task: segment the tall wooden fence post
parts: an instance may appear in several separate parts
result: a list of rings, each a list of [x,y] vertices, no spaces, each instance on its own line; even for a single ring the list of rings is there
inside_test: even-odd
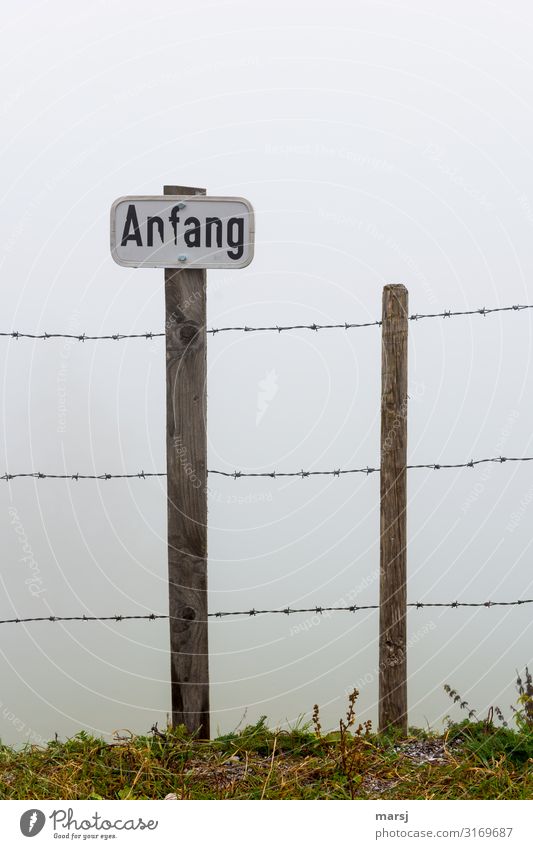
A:
[[[379,730],[393,727],[407,734],[406,575],[407,438],[408,336],[408,290],[402,285],[387,285],[383,291],[382,325],[381,456],[380,489],[381,506],[380,513],[380,615],[379,656]]]
[[[168,267],[165,271],[167,433],[168,552],[172,725],[183,724],[201,738],[208,739],[210,735],[208,656],[207,581],[207,449],[206,426],[207,399],[206,392],[207,367],[206,362],[206,270]],[[191,195],[206,194],[204,189],[165,185],[163,193],[171,195]],[[186,198],[183,206],[182,221],[186,216]]]

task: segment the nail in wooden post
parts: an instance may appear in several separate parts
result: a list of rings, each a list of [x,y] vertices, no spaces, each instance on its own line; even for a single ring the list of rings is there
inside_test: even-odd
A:
[[[206,270],[168,267],[165,272],[167,439],[168,551],[172,725],[183,724],[202,739],[210,737],[208,656],[207,584],[207,526],[206,351]],[[192,195],[205,194],[205,189],[177,186],[164,186],[164,195]],[[187,216],[186,205],[180,216],[182,223]]]
[[[407,451],[408,311],[408,290],[402,285],[387,285],[383,290],[382,333],[381,455],[380,492],[381,500],[380,523],[380,621],[379,652],[379,729],[383,730],[393,727],[407,735],[406,578],[406,473]]]

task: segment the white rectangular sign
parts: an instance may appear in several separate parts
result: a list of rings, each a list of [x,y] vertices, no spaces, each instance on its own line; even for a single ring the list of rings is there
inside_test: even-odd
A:
[[[166,195],[154,196],[121,197],[114,202],[111,209],[111,250],[113,258],[119,265],[137,267],[242,268],[252,262],[254,245],[254,214],[250,203],[244,198]]]

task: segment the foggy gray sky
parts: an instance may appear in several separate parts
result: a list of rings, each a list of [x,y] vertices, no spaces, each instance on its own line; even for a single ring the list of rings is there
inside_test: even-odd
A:
[[[1,28],[2,189],[0,257],[1,331],[100,333],[160,331],[164,326],[163,271],[119,268],[109,252],[109,209],[115,197],[159,193],[165,183],[205,186],[210,194],[245,196],[256,214],[256,259],[244,270],[208,272],[208,325],[367,321],[380,318],[382,285],[401,282],[408,286],[412,313],[531,302],[533,243],[531,13],[526,2],[339,2],[93,2],[52,1],[5,7]],[[209,467],[252,471],[336,468],[379,464],[379,329],[220,335],[208,338]],[[74,483],[21,479],[0,486],[3,549],[1,617],[167,612],[165,479]],[[377,602],[379,481],[378,475],[279,480],[210,478],[209,574],[210,610]],[[2,339],[2,472],[128,472],[165,470],[164,340],[78,343]],[[121,727],[144,733],[170,709],[167,621],[146,623],[1,625],[0,629],[0,738],[15,745],[87,728],[106,735]],[[464,462],[476,457],[531,454],[532,324],[527,311],[410,323],[409,462]],[[210,627],[213,730],[226,731],[266,713],[271,724],[286,723],[322,705],[323,725],[334,725],[345,710],[345,692],[358,685],[360,717],[376,719],[378,613],[212,620]],[[532,466],[507,465],[409,473],[409,601],[508,600],[531,597]],[[514,698],[514,670],[531,661],[531,609],[425,610],[409,612],[409,722],[438,726],[451,707],[441,687],[448,681],[479,710],[496,701],[506,713]],[[32,595],[28,579],[38,578],[39,594]]]

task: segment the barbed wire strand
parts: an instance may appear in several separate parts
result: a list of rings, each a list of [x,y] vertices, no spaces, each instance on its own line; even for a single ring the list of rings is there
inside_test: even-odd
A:
[[[347,330],[375,326],[381,326],[382,322],[379,320],[369,322],[357,323],[346,322],[334,324],[319,324],[315,323],[309,324],[282,325],[262,326],[230,326],[218,328],[211,328],[206,331],[209,334],[215,335],[219,333],[238,331],[248,333],[252,332],[273,331],[280,333],[284,331],[306,329],[315,331],[331,329],[343,329]]]
[[[121,341],[125,339],[151,339],[166,336],[165,332],[150,332],[126,334],[119,333],[104,335],[71,334],[65,333],[38,333],[34,334],[30,333],[15,331],[8,331],[6,332],[0,332],[0,337],[10,337],[17,340],[24,338],[36,340],[45,340],[61,338],[65,339],[69,339],[81,342],[99,340],[108,340]]]
[[[360,473],[367,475],[380,471],[380,467],[365,467],[354,469],[343,469],[282,472],[275,471],[261,472],[225,471],[213,469],[208,470],[208,474],[222,476],[234,479],[245,478],[266,477],[270,478],[297,477],[304,478],[314,476],[337,476]],[[166,477],[166,472],[148,472],[143,471],[135,473],[113,474],[109,473],[93,474],[51,474],[39,472],[11,473],[5,473],[0,476],[0,480],[8,481],[18,478],[81,480],[140,479],[155,477]],[[527,462],[532,461],[533,457],[499,457],[483,458],[462,463],[448,464],[444,463],[412,464],[406,466],[407,470],[420,469],[438,470],[447,469],[472,468],[481,464],[491,463],[520,462]]]
[[[259,609],[253,608],[245,610],[227,611],[219,611],[207,614],[209,618],[223,618],[233,616],[255,616],[269,614],[280,614],[287,615],[304,613],[323,614],[329,612],[355,612],[379,609],[379,605],[354,605],[343,606],[317,606],[305,608],[293,608]],[[86,615],[72,616],[57,616],[14,618],[0,620],[0,624],[17,624],[46,621],[53,622],[84,621],[88,622],[101,621],[112,621],[119,622],[129,620],[161,620],[170,618],[168,614],[152,614],[128,615],[118,614],[106,616],[90,616]],[[472,608],[508,606],[517,606],[533,603],[533,599],[520,599],[515,601],[453,602],[416,602],[408,603],[406,607],[418,609],[439,607],[444,608],[458,608],[465,607]]]
[[[270,331],[280,333],[284,331],[307,329],[317,332],[320,330],[339,329],[349,330],[382,325],[381,320],[366,322],[343,322],[327,324],[312,323],[304,324],[255,326],[241,325],[206,329],[207,333],[213,335],[226,332],[261,332]],[[0,333],[0,337],[6,337],[17,339],[49,340],[59,338],[69,339],[81,342],[100,340],[107,340],[120,341],[127,339],[144,339],[148,340],[165,336],[166,332],[120,333],[98,335],[59,333],[30,333],[18,331],[5,331]],[[533,309],[533,305],[523,304],[514,304],[509,306],[490,308],[485,307],[468,310],[446,310],[434,313],[418,313],[412,314],[408,317],[410,321],[417,321],[425,319],[438,318],[448,319],[453,317],[479,315],[485,317],[490,314],[504,312],[516,312]]]
[[[208,470],[209,474],[219,475],[236,479],[247,477],[267,477],[271,478],[286,477],[304,477],[327,475],[337,477],[350,474],[363,474],[367,475],[380,471],[380,467],[367,467],[362,468],[307,471],[279,472],[275,471],[265,472],[253,472]],[[427,469],[434,470],[464,468],[472,468],[480,464],[514,462],[527,462],[533,460],[533,457],[509,457],[499,456],[490,458],[484,458],[456,464],[437,463],[423,464],[408,464],[405,469]]]
[[[206,331],[214,335],[218,333],[234,331],[249,332],[274,331],[279,333],[283,331],[305,329],[315,331],[331,329],[343,329],[347,330],[375,326],[381,326],[382,320],[377,320],[369,322],[357,323],[342,322],[344,323],[322,324],[315,323],[307,324],[256,326],[230,326],[210,329]],[[409,321],[417,321],[430,318],[448,318],[460,316],[477,315],[487,316],[492,313],[518,311],[533,309],[533,305],[514,304],[509,306],[492,308],[483,307],[470,310],[446,310],[435,313],[416,313],[408,316]]]
[[[143,479],[155,477],[167,477],[166,473],[160,472],[146,472],[142,471],[137,473],[133,473],[113,474],[109,473],[93,474],[82,474],[78,473],[72,474],[51,474],[39,472],[16,473],[14,474],[6,473],[0,477],[0,480],[9,481],[16,478],[55,479],[63,479],[76,481],[83,480],[99,480],[122,479],[135,479],[133,478]]]

